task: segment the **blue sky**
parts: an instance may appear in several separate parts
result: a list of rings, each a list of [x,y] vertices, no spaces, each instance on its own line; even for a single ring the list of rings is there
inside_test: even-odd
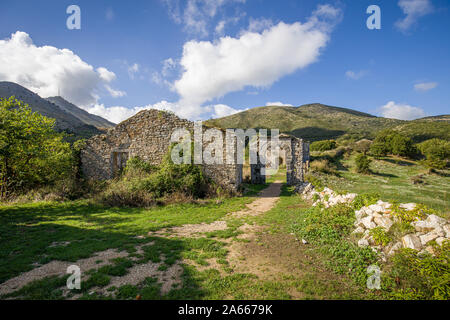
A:
[[[195,120],[227,115],[245,109],[272,103],[296,106],[315,102],[354,109],[372,114],[404,119],[449,113],[450,89],[450,36],[450,2],[443,0],[380,0],[317,1],[213,0],[95,1],[37,1],[2,0],[0,7],[0,81],[14,81],[45,97],[59,94],[89,111],[118,122],[145,108],[156,108],[172,110],[181,116]],[[77,4],[81,10],[81,30],[69,30],[66,26],[67,6]],[[367,7],[373,4],[381,8],[381,30],[370,30],[366,27]]]

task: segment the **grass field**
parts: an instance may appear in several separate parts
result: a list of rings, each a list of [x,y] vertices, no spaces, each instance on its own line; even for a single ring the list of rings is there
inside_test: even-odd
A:
[[[325,185],[334,190],[346,191],[358,193],[379,193],[383,201],[395,201],[405,203],[411,202],[422,203],[429,207],[437,210],[449,217],[450,213],[450,170],[442,171],[429,174],[427,168],[414,161],[395,157],[384,157],[380,159],[373,159],[371,166],[372,174],[362,174],[356,173],[354,162],[354,155],[348,159],[341,160],[337,170],[338,175],[321,175]],[[419,176],[422,183],[413,184],[412,178]]]

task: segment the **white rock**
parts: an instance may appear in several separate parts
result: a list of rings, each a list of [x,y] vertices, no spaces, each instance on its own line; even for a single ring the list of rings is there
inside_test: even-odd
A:
[[[442,246],[443,242],[447,240],[449,240],[443,237],[439,237],[435,240],[438,245]]]
[[[431,223],[433,224],[444,225],[448,222],[446,220],[442,218],[437,216],[437,215],[432,214],[427,217],[426,221]]]
[[[414,226],[415,230],[421,232],[426,232],[434,230],[435,228],[439,226],[439,225],[431,223],[432,222],[421,220],[417,221],[413,221],[410,225]]]
[[[369,207],[372,211],[377,212],[383,212],[384,210],[385,209],[381,206],[377,204],[372,204],[374,205],[370,205]]]
[[[396,242],[391,248],[388,253],[389,256],[394,254],[395,252],[403,247],[401,242]]]
[[[443,225],[443,229],[446,234],[445,236],[446,238],[450,238],[450,224],[448,224],[444,226]]]
[[[304,239],[302,239],[302,243],[305,244],[309,244],[307,243],[309,242]]]
[[[375,228],[376,226],[376,224],[372,221],[373,217],[372,216],[368,216],[366,217],[361,219],[361,222],[365,228],[370,229]]]
[[[410,234],[403,237],[402,238],[402,243],[405,248],[409,248],[417,250],[420,250],[422,246],[420,239],[416,235],[412,234]]]
[[[394,222],[388,217],[383,217],[383,216],[381,217],[376,217],[374,218],[374,222],[378,225],[382,227],[387,231],[390,229]]]
[[[411,211],[415,209],[416,207],[416,203],[406,203],[404,204],[400,204],[400,208],[407,209],[405,210]]]
[[[365,229],[363,227],[359,226],[354,230],[353,230],[352,234],[363,233],[364,233]]]
[[[369,242],[365,239],[360,239],[358,242],[358,246],[361,247],[365,247],[369,246]]]
[[[433,240],[434,240],[439,237],[439,234],[437,232],[433,231],[432,231],[428,233],[419,237],[422,245],[424,246],[429,242]]]

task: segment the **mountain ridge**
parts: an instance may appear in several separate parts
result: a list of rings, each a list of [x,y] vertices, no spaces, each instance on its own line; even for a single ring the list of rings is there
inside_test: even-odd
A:
[[[0,97],[7,98],[13,96],[17,99],[29,105],[33,112],[38,112],[47,117],[55,119],[55,129],[72,133],[76,136],[85,138],[97,134],[101,133],[107,128],[114,126],[111,122],[98,116],[93,115],[60,97],[51,97],[46,99],[41,97],[37,94],[26,88],[14,82],[0,81]]]
[[[359,139],[366,138],[373,139],[378,131],[385,129],[403,130],[417,142],[422,141],[427,138],[438,137],[450,139],[450,122],[446,121],[450,116],[446,115],[428,117],[410,121],[379,117],[351,109],[325,105],[318,103],[312,103],[299,106],[267,106],[252,108],[229,116],[206,121],[207,125],[223,128],[240,128],[244,129],[253,128],[280,129],[280,133],[287,133],[306,140],[314,141],[328,139]]]

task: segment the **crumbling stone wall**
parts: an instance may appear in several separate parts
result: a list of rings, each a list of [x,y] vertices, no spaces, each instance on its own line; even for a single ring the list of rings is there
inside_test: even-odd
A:
[[[113,178],[125,165],[128,159],[137,156],[150,163],[156,165],[160,164],[168,151],[172,134],[177,129],[186,129],[192,133],[194,132],[194,123],[185,119],[181,119],[173,114],[156,110],[144,110],[107,131],[107,133],[95,136],[88,140],[81,154],[82,169],[85,176],[90,179],[105,180]],[[287,183],[292,186],[303,182],[304,163],[306,158],[306,148],[310,147],[300,139],[290,136],[282,135],[280,139],[281,144],[280,148],[284,150],[284,158],[287,168]],[[238,190],[243,181],[242,172],[242,165],[236,164],[225,164],[202,164],[202,169],[205,175],[226,189]],[[252,183],[265,183],[265,177],[262,173],[263,165],[259,164],[252,166]],[[225,130],[220,130],[223,134],[223,154],[225,158],[227,148]],[[235,155],[237,154],[236,140],[234,140],[233,150]],[[203,147],[211,143],[203,139]],[[209,129],[204,127],[203,131]]]
[[[119,170],[125,166],[127,159],[137,156],[150,163],[156,165],[161,163],[169,148],[171,136],[174,130],[184,128],[193,133],[194,127],[193,122],[179,118],[173,114],[156,110],[144,110],[113,128],[109,129],[106,134],[98,135],[87,140],[86,146],[81,153],[82,170],[85,176],[90,179],[105,180],[113,178]],[[213,165],[202,165],[202,169],[206,176],[228,189],[237,190],[242,182],[242,167],[236,164],[215,164]]]

